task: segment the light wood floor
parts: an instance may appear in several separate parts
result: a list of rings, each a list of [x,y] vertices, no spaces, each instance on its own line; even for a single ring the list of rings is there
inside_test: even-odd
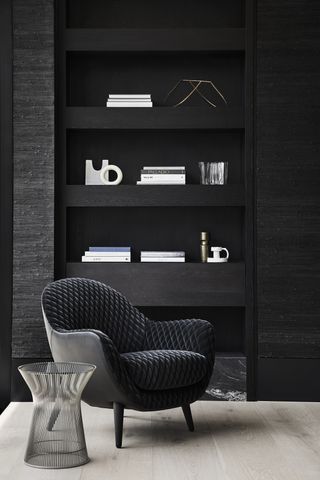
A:
[[[92,461],[85,466],[66,470],[40,470],[28,467],[22,463],[32,408],[32,403],[12,403],[0,418],[0,480],[160,480],[316,480],[320,480],[320,404],[304,403],[250,403],[198,402],[192,406],[196,430],[193,434],[187,431],[180,409],[154,413],[140,413],[128,411],[125,420],[124,448],[118,451],[114,446],[113,423],[112,411],[83,406],[83,415],[89,454]]]

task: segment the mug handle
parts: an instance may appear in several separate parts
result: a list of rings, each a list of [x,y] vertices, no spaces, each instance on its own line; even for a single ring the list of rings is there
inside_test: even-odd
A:
[[[101,169],[100,176],[100,180],[106,185],[116,185],[120,184],[123,178],[123,174],[121,170],[118,166],[114,165],[108,165]],[[106,173],[110,171],[111,170],[116,171],[117,177],[114,181],[108,181],[106,178]]]
[[[227,248],[224,247],[220,250],[223,251],[223,249],[226,253],[226,257],[224,258],[229,259],[229,252]]]

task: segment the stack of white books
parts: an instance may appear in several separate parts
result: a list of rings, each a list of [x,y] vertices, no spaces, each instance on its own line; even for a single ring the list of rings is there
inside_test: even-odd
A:
[[[142,168],[140,181],[137,181],[137,185],[182,185],[186,184],[186,171],[184,166],[172,166],[168,167],[160,166],[147,166]]]
[[[89,250],[84,252],[86,253],[82,257],[82,262],[115,262],[120,263],[127,262],[131,262],[131,247],[89,247]]]
[[[185,262],[185,252],[183,251],[141,251],[141,262],[163,262],[180,263]]]
[[[123,94],[109,94],[106,104],[107,107],[127,107],[125,108],[132,107],[152,107],[153,105],[150,94],[132,94],[134,95],[128,94],[129,95]]]

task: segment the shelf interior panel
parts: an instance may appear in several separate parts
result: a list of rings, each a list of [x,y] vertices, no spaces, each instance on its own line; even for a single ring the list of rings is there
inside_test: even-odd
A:
[[[243,162],[244,152],[243,136],[241,132],[190,131],[145,131],[98,131],[68,130],[67,135],[67,183],[71,185],[83,185],[85,181],[85,165],[86,159],[91,159],[96,170],[102,167],[102,159],[108,159],[110,164],[114,164],[120,167],[124,176],[122,185],[135,185],[137,180],[140,180],[140,172],[143,166],[185,166],[187,174],[187,184],[199,185],[200,173],[198,162],[222,161],[228,163],[228,184],[237,185],[244,182]]]
[[[190,84],[183,83],[166,99],[167,95],[180,79],[199,79],[212,81],[222,93],[230,107],[242,107],[244,97],[244,55],[240,53],[232,53],[225,55],[209,53],[183,52],[179,53],[145,52],[69,52],[67,56],[67,106],[105,106],[109,94],[151,94],[153,106],[171,106],[176,104],[186,96],[192,89]],[[220,97],[210,85],[205,84],[198,88],[213,103],[219,107],[224,105]],[[184,105],[200,107],[208,105],[199,94],[193,94]]]
[[[101,208],[87,207],[72,207],[67,209],[67,261],[78,262],[89,246],[130,246],[132,250],[132,262],[140,262],[140,250],[153,250],[162,251],[171,250],[186,251],[186,262],[200,262],[200,231],[208,231],[211,237],[210,244],[228,248],[231,261],[241,261],[244,257],[243,221],[244,215],[244,209],[240,207],[191,207],[187,208],[179,207],[173,207],[169,208],[156,206],[151,208],[141,207],[124,207],[120,208],[114,207]]]

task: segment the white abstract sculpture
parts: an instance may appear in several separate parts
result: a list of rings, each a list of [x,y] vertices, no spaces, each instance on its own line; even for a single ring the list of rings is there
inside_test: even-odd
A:
[[[118,166],[114,165],[107,165],[101,169],[100,175],[100,179],[104,185],[119,185],[121,182],[123,178],[123,174],[121,170]],[[117,175],[117,178],[113,181],[109,181],[109,171],[111,171],[111,170],[115,171]]]
[[[85,185],[117,185],[121,183],[123,176],[121,169],[115,165],[110,165],[108,160],[104,159],[102,162],[102,168],[97,170],[93,166],[92,160],[86,160],[85,179]],[[113,181],[109,181],[109,171],[115,171],[118,177]]]

